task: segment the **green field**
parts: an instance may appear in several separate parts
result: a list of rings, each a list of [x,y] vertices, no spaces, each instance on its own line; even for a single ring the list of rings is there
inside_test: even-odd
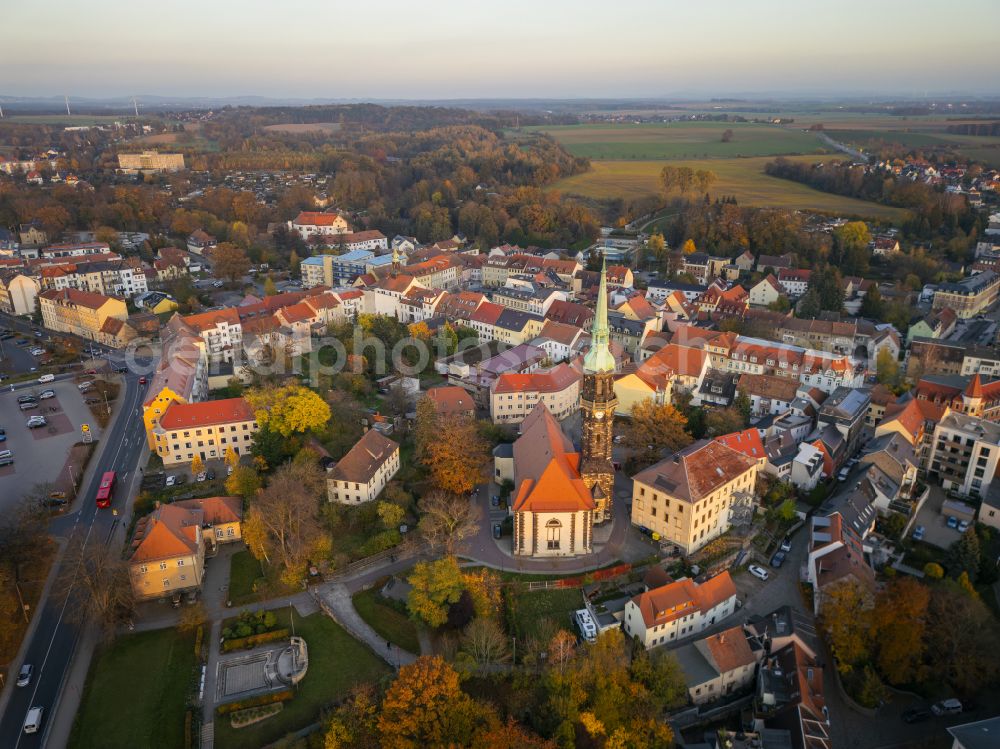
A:
[[[686,122],[630,124],[594,124],[563,126],[541,126],[524,130],[539,130],[549,133],[573,155],[598,160],[716,159],[830,152],[814,135],[795,127],[748,123]],[[733,141],[722,142],[725,130],[733,130]]]
[[[405,606],[387,599],[381,595],[377,587],[356,594],[351,598],[358,615],[383,638],[408,652],[416,655],[420,655],[420,646],[415,623],[407,616]]]
[[[689,166],[695,169],[711,169],[719,178],[710,191],[713,196],[735,196],[741,205],[761,207],[776,207],[900,221],[906,216],[905,210],[818,191],[798,183],[769,176],[764,173],[764,167],[771,157],[741,159],[670,162],[676,166]],[[665,161],[594,161],[590,171],[558,181],[553,187],[563,192],[594,199],[624,198],[633,199],[660,192],[659,175]],[[815,161],[815,156],[790,157],[798,161]]]
[[[942,149],[946,148],[951,150],[961,157],[979,162],[992,167],[1000,166],[1000,137],[988,136],[958,135],[945,132],[946,123],[939,122],[911,129],[869,128],[828,129],[826,134],[838,141],[859,146],[870,151],[876,151],[882,146],[895,144],[907,148],[919,149],[924,148]]]
[[[364,682],[377,682],[391,671],[389,666],[368,648],[356,640],[322,612],[303,618],[296,615],[294,621],[295,634],[305,638],[309,655],[308,671],[299,686],[295,697],[284,705],[284,709],[274,717],[257,724],[234,730],[226,717],[215,718],[215,746],[221,749],[253,749],[275,742],[287,734],[321,720],[323,709],[347,696],[352,686]],[[276,612],[283,627],[289,625],[288,610]],[[118,693],[118,700],[128,691]],[[156,746],[176,746],[163,743]]]
[[[583,606],[582,592],[578,589],[550,589],[550,590],[510,592],[511,597],[508,622],[511,633],[521,639],[538,635],[543,621],[548,619],[559,628],[572,630],[572,613]]]
[[[140,749],[156,747],[183,747],[185,714],[188,698],[196,686],[194,633],[181,634],[172,628],[123,636],[97,654],[92,664],[69,745],[75,749]]]

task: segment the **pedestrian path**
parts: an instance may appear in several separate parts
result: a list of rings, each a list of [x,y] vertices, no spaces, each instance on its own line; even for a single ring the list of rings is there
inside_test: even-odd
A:
[[[412,663],[416,660],[416,656],[385,640],[361,618],[355,609],[348,588],[342,583],[328,583],[314,589],[319,604],[325,613],[333,619],[356,638],[368,644],[374,652],[395,668]]]

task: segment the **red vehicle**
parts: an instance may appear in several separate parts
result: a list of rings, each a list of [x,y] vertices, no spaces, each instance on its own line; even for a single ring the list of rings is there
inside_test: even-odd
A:
[[[138,383],[142,385],[147,384],[147,379],[145,376],[141,376]]]
[[[96,495],[96,504],[98,508],[106,508],[110,507],[113,489],[115,484],[116,474],[112,471],[103,474],[99,488]]]

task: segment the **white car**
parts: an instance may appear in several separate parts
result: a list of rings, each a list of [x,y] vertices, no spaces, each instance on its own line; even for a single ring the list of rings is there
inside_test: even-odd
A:
[[[55,397],[55,391],[51,390],[44,390],[39,395],[39,399],[49,399]]]
[[[203,482],[205,481],[207,477],[207,472],[205,471],[201,471],[203,472],[198,473],[196,477],[196,481],[199,482]]]
[[[170,487],[177,485],[177,475],[172,475],[167,477],[165,486]]]
[[[32,356],[40,356],[44,354],[45,354],[45,350],[41,348],[35,348],[30,351],[30,352]]]
[[[751,564],[747,568],[750,574],[758,578],[763,581],[767,581],[769,576],[768,571],[761,567],[756,565]]]

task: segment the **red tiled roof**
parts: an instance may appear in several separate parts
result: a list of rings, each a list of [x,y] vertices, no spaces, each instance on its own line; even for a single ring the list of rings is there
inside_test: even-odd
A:
[[[191,403],[170,403],[159,421],[162,429],[171,430],[255,420],[255,414],[247,401],[241,397],[228,399]]]
[[[99,294],[70,288],[58,290],[52,288],[43,292],[38,296],[46,299],[64,303],[70,303],[74,305],[91,309],[98,309],[114,298]]]
[[[467,391],[457,386],[445,386],[429,389],[425,394],[435,406],[435,411],[440,414],[470,413],[475,411],[475,403]]]
[[[549,370],[526,373],[502,373],[495,381],[492,388],[493,392],[501,394],[531,392],[549,393],[562,391],[570,387],[581,379],[581,373],[569,364],[563,363]]]
[[[632,602],[639,608],[647,628],[669,622],[697,611],[707,611],[736,595],[736,588],[728,571],[724,571],[699,585],[690,579],[680,580],[643,593],[633,598]]]
[[[374,429],[369,429],[342,459],[335,466],[330,475],[332,479],[368,484],[380,468],[399,447],[397,443],[389,439]]]
[[[522,424],[522,434],[513,445],[516,489],[513,507],[515,512],[563,512],[592,511],[595,506],[593,496],[580,477],[580,457],[544,403],[539,402]]]
[[[335,213],[311,212],[300,212],[293,222],[293,224],[300,225],[331,226],[335,224],[337,220],[342,218],[339,214]]]
[[[720,436],[715,440],[755,460],[759,460],[766,459],[766,453],[757,428],[750,428],[743,431]]]

